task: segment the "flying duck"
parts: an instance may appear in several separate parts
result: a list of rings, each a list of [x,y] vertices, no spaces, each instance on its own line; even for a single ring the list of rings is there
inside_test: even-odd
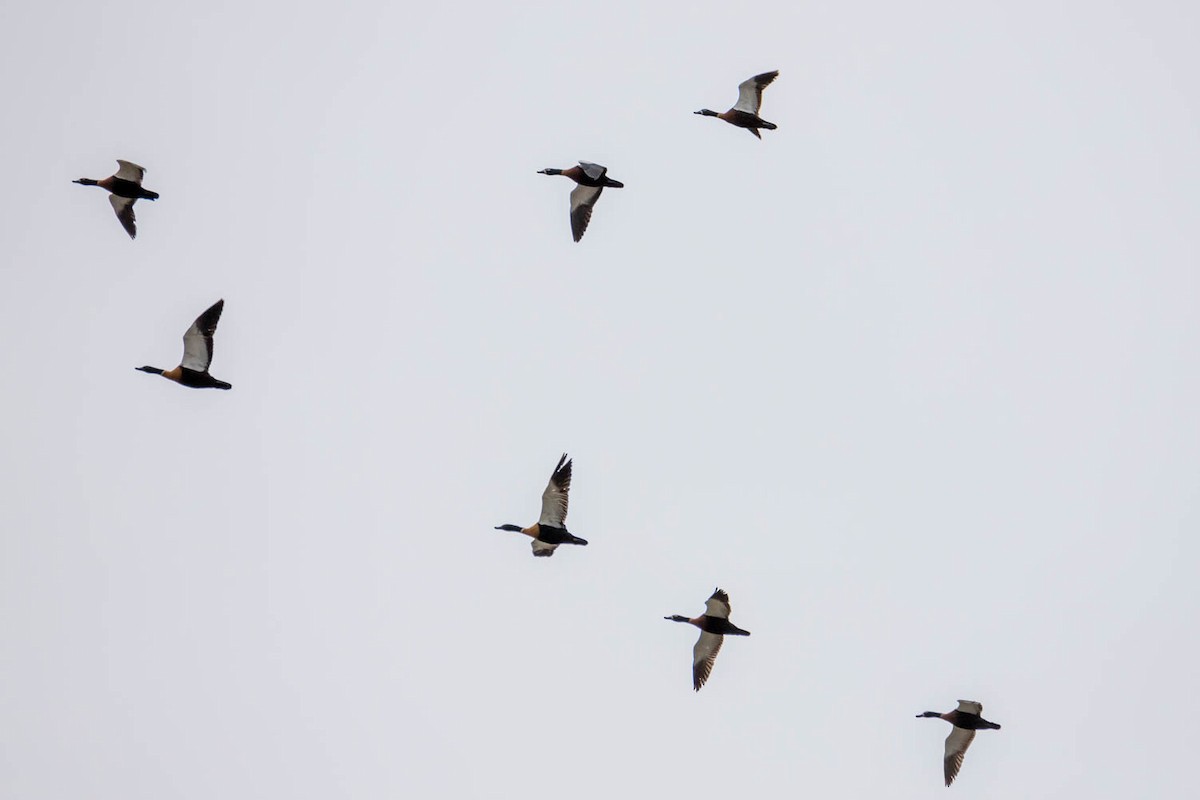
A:
[[[118,158],[119,169],[116,174],[98,181],[87,178],[78,179],[72,182],[87,186],[98,186],[110,192],[109,199],[119,221],[131,239],[136,238],[137,230],[133,206],[137,199],[155,200],[159,198],[159,193],[144,189],[141,185],[145,170],[142,166]]]
[[[572,462],[564,452],[553,472],[543,493],[541,514],[538,522],[527,528],[511,524],[496,526],[496,530],[519,532],[531,537],[532,554],[536,557],[551,557],[559,544],[587,545],[588,541],[570,534],[564,524],[568,509],[568,496],[572,474]]]
[[[917,718],[929,717],[942,719],[951,723],[954,727],[945,741],[944,768],[945,786],[949,787],[955,779],[963,762],[965,753],[975,736],[975,731],[979,729],[1001,729],[1000,725],[981,718],[982,704],[974,701],[959,700],[957,709],[946,713],[927,711],[917,715]]]
[[[739,628],[731,623],[728,618],[731,610],[728,594],[718,587],[707,601],[705,613],[695,618],[690,618],[680,615],[667,616],[663,619],[692,624],[702,631],[693,649],[693,687],[698,692],[708,679],[723,642],[724,634],[733,635],[750,636],[750,632]]]
[[[231,388],[231,384],[215,379],[208,372],[213,352],[213,337],[223,309],[224,302],[222,298],[201,314],[183,335],[184,351],[181,365],[167,371],[151,366],[143,366],[134,369],[149,373],[156,374],[190,388],[214,388],[227,390]]]
[[[764,120],[758,116],[761,105],[763,89],[772,83],[779,74],[777,70],[756,75],[739,84],[739,95],[737,103],[727,111],[719,113],[704,108],[694,114],[716,117],[736,126],[746,129],[761,140],[759,129],[775,130],[777,126],[773,123]]]
[[[624,184],[606,176],[607,167],[580,160],[579,165],[565,170],[550,168],[539,170],[539,174],[554,175],[564,175],[579,184],[570,194],[570,220],[574,242],[580,242],[591,218],[592,210],[604,187],[623,188]]]

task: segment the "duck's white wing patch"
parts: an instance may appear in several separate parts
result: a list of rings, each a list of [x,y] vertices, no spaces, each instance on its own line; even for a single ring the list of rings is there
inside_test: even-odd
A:
[[[543,542],[535,539],[531,542],[532,552],[535,557],[549,557],[553,555],[558,545]]]
[[[959,699],[957,710],[963,712],[978,715],[982,715],[982,704],[975,701],[968,701]]]
[[[188,369],[203,372],[207,370],[211,362],[211,338],[205,337],[194,323],[184,335],[184,353],[181,365]]]
[[[694,690],[698,691],[704,685],[712,671],[714,663],[723,643],[723,635],[706,632],[702,632],[693,649],[693,680]]]
[[[570,194],[570,216],[573,239],[577,242],[581,240],[589,224],[593,208],[602,191],[602,187],[592,187],[577,185]]]
[[[563,527],[568,510],[569,502],[569,492],[571,483],[573,463],[564,452],[560,459],[542,495],[542,506],[539,524],[557,528]]]
[[[778,75],[778,71],[774,71],[757,75],[739,84],[739,97],[734,109],[757,115],[761,106],[763,89],[771,83]]]
[[[965,754],[975,735],[975,730],[954,727],[945,742],[944,771],[945,783],[947,787],[951,785],[959,771],[963,762]]]
[[[605,175],[606,171],[606,167],[593,163],[580,160],[579,164],[582,168],[586,176],[591,179],[597,180]]]
[[[125,198],[114,194],[109,194],[109,200],[119,221],[131,239],[136,238],[137,231],[136,226],[136,219],[133,207],[135,199],[131,198]]]
[[[706,602],[706,615],[711,617],[722,618],[728,618],[731,611],[731,607],[727,593],[718,588]]]
[[[213,351],[213,337],[223,309],[223,298],[201,314],[183,335],[184,353],[181,365],[185,368],[201,372],[207,371],[211,363]]]
[[[145,169],[138,165],[128,161],[117,159],[119,170],[114,177],[136,183],[140,185],[144,177]]]

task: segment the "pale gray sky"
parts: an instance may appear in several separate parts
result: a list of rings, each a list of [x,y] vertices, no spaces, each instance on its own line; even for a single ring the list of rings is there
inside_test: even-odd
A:
[[[979,734],[951,794],[958,798],[1185,797],[1194,794],[1200,477],[1196,224],[1200,210],[1200,11],[1191,3],[759,3],[485,3],[77,2],[0,5],[9,188],[0,198],[6,425],[0,426],[0,796],[30,800],[166,800],[354,798],[944,797],[940,760],[947,724],[913,715],[975,698],[1004,730]],[[562,450],[576,457],[569,527],[592,544],[535,561],[524,538],[491,527],[536,519],[539,493]],[[227,299],[212,369],[233,391],[190,391],[132,369],[178,363],[182,330],[218,297]],[[703,692],[690,690],[692,631],[661,616],[698,613],[715,585],[731,592],[734,621],[754,636],[728,641]],[[627,188],[604,192],[582,244],[570,241],[566,180],[535,174],[579,159],[602,162]],[[128,240],[101,192],[69,181],[111,174],[117,157],[141,163],[160,201],[138,203],[139,240]],[[742,79],[776,67],[782,75],[764,94],[765,141],[692,111],[728,108]]]

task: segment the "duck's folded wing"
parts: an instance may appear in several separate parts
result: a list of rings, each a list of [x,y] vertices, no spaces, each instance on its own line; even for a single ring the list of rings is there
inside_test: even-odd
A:
[[[572,474],[572,462],[564,452],[553,472],[543,493],[541,513],[539,520],[540,525],[556,528],[563,528],[568,511],[569,496]]]
[[[693,649],[693,680],[694,690],[698,691],[704,685],[712,671],[714,663],[723,643],[723,635],[706,632],[702,632]]]
[[[570,216],[573,239],[577,242],[581,240],[589,224],[593,207],[602,191],[602,187],[591,187],[579,185],[570,193]]]
[[[534,540],[531,542],[532,550],[532,554],[536,557],[549,557],[553,555],[558,545],[543,542],[539,540]]]
[[[122,197],[114,194],[110,194],[109,199],[118,219],[122,226],[131,238],[136,238],[136,219],[133,207],[135,199]]]
[[[759,74],[739,84],[739,97],[734,109],[757,115],[761,107],[763,89],[767,86],[779,75],[778,70],[770,72]]]
[[[954,727],[945,742],[944,770],[945,784],[948,788],[952,783],[960,770],[967,749],[975,736],[975,730]]]
[[[727,619],[731,612],[731,607],[728,595],[725,591],[717,588],[706,602],[706,615],[710,617],[721,618]]]
[[[223,298],[200,315],[183,335],[184,354],[181,364],[184,368],[200,372],[206,372],[211,364],[213,349],[213,336],[223,309]]]
[[[132,182],[141,185],[145,171],[143,167],[128,161],[117,159],[119,169],[115,176],[120,179]]]

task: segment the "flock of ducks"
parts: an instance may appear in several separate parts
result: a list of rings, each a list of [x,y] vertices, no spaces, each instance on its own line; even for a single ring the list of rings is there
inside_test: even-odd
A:
[[[496,530],[519,533],[531,538],[532,556],[548,558],[563,544],[587,546],[588,541],[569,532],[565,526],[572,476],[572,461],[565,452],[557,463],[542,494],[541,510],[538,521],[527,527],[511,524],[496,525]],[[134,369],[159,376],[190,388],[231,389],[231,384],[213,377],[209,372],[213,356],[214,335],[225,304],[222,298],[199,315],[183,334],[183,356],[179,365],[169,370],[145,365]],[[701,633],[693,647],[692,680],[694,691],[699,691],[709,679],[726,635],[751,636],[730,621],[731,606],[728,593],[718,587],[705,603],[705,612],[694,618],[674,614],[663,619],[694,625]],[[623,188],[625,184],[607,176],[607,167],[581,160],[578,165],[567,169],[545,168],[538,174],[561,175],[577,183],[570,195],[570,222],[573,240],[579,243],[587,229],[595,205],[604,188]],[[977,729],[1000,729],[1001,725],[982,719],[982,703],[959,699],[957,709],[945,713],[926,711],[916,717],[942,718],[953,726],[945,742],[943,773],[947,788],[954,782]],[[115,174],[100,180],[81,178],[72,182],[105,189],[118,220],[131,239],[138,235],[133,207],[137,199],[156,200],[160,194],[143,188],[144,167],[118,158],[119,169]],[[757,74],[739,84],[738,100],[732,108],[720,113],[705,108],[693,113],[716,118],[745,129],[761,140],[761,130],[775,130],[778,126],[759,117],[763,90],[780,75],[778,70]]]

